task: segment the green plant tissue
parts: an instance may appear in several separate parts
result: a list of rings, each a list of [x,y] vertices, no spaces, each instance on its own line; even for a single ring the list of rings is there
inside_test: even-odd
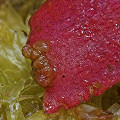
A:
[[[30,69],[31,71],[30,65],[30,61],[27,60],[22,56],[21,49],[23,47],[27,40],[27,36],[25,36],[25,32],[27,35],[29,31],[29,27],[23,23],[22,19],[14,10],[10,5],[8,2],[7,4],[3,5],[0,6],[0,91],[1,107],[5,107],[5,111],[7,118],[7,120],[24,120],[24,118],[19,101],[18,101],[21,90],[25,89],[24,88],[24,85],[27,79],[30,79]],[[6,119],[3,115],[3,120]]]

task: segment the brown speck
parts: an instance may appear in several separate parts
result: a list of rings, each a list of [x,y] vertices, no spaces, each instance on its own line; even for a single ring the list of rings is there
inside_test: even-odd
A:
[[[79,83],[73,82],[73,84],[77,85]]]
[[[109,63],[107,66],[107,67],[110,73],[111,72],[114,70],[113,65],[112,67]]]
[[[93,87],[97,88],[98,89],[102,88],[102,84],[100,84],[97,80],[95,83],[94,81]]]
[[[35,30],[38,32],[43,28],[39,27]]]
[[[115,60],[115,62],[120,62],[117,60]]]
[[[106,53],[107,52],[103,52],[104,56]]]
[[[62,78],[65,78],[65,75],[62,75]]]
[[[90,86],[90,90],[89,88],[90,92],[90,94],[93,95],[94,94],[94,90],[93,86]]]

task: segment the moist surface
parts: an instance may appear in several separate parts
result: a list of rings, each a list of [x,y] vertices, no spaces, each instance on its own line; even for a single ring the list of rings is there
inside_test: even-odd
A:
[[[29,38],[27,44],[33,47],[36,42],[40,41],[44,42],[49,41],[49,50],[44,54],[48,58],[50,67],[54,70],[54,76],[52,79],[51,85],[46,89],[44,100],[44,109],[46,113],[53,113],[57,111],[62,107],[66,109],[71,108],[77,105],[82,102],[89,101],[91,95],[99,96],[106,90],[116,83],[120,82],[120,8],[120,4],[119,0],[73,0],[48,0],[34,13],[29,22],[31,30]]]

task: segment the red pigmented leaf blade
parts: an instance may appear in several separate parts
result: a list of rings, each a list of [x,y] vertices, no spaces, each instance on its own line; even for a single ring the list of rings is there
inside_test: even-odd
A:
[[[120,82],[120,0],[49,0],[43,4],[43,6],[36,11],[31,18],[29,23],[30,23],[31,30],[28,42],[27,44],[33,45],[37,41],[50,40],[50,49],[47,54],[50,64],[54,68],[55,76],[52,83],[50,88],[46,90],[44,100],[44,108],[46,113],[53,113],[57,111],[62,107],[66,109],[72,108],[82,102],[89,101],[91,95],[99,96],[105,91],[115,84]]]

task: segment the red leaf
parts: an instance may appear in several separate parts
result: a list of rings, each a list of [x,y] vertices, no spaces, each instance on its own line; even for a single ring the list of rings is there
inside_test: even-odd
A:
[[[38,41],[49,41],[49,50],[45,53],[46,59],[49,59],[49,64],[54,71],[54,78],[52,78],[51,86],[46,90],[44,100],[44,109],[46,113],[53,113],[57,111],[62,107],[66,109],[72,108],[82,102],[89,101],[91,95],[98,96],[115,84],[120,82],[120,21],[120,4],[119,0],[73,0],[48,0],[34,13],[29,22],[31,29],[30,35],[27,44],[32,46]]]

